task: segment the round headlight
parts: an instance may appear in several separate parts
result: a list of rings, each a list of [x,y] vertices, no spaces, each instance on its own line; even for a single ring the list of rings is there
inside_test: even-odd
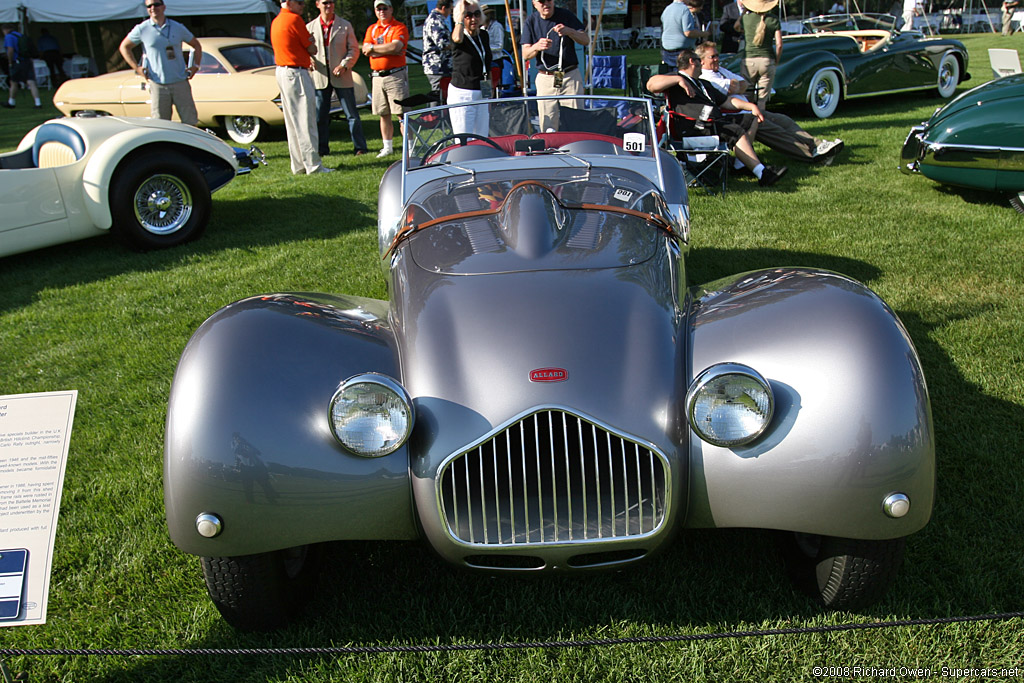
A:
[[[412,402],[404,388],[394,380],[383,375],[370,373],[353,377],[343,382],[331,400],[329,418],[334,435],[343,446],[354,454],[366,457],[378,457],[390,454],[403,445],[410,435],[414,421],[414,412]]]
[[[687,414],[690,426],[700,438],[714,445],[726,447],[748,444],[762,434],[769,424],[773,415],[774,400],[769,384],[759,373],[744,364],[722,363],[710,367],[698,376],[687,392]]]

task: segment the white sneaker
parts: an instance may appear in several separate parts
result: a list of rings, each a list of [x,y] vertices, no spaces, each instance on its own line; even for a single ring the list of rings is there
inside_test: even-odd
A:
[[[814,154],[815,157],[822,156],[826,155],[830,150],[836,146],[837,141],[822,141],[817,147]]]
[[[385,148],[380,151],[376,156],[376,158],[383,158],[393,153],[393,150],[389,150]]]
[[[330,173],[335,171],[335,169],[325,167],[321,166],[318,170],[314,171],[308,174],[313,174]]]

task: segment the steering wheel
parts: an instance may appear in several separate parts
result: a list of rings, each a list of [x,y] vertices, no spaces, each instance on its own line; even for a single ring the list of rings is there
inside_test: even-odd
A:
[[[456,133],[442,138],[431,145],[422,156],[421,165],[426,165],[428,159],[440,150],[449,142],[454,141],[458,141],[460,146],[467,146],[471,140],[480,140],[504,153],[504,149],[492,139],[488,137],[472,133]]]

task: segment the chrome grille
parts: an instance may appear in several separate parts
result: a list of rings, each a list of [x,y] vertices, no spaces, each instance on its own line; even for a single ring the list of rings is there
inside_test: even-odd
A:
[[[450,534],[463,542],[488,546],[514,546],[621,539],[648,534],[662,526],[665,514],[666,465],[661,456],[651,449],[572,414],[557,410],[542,410],[522,418],[474,448],[451,459],[444,468],[440,478],[440,504]]]

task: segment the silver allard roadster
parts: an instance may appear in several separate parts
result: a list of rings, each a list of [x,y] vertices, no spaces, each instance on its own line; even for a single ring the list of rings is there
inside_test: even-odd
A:
[[[799,267],[746,272],[712,283],[688,287],[684,259],[691,231],[686,183],[678,161],[658,148],[651,108],[645,100],[580,100],[578,108],[558,107],[557,125],[535,130],[535,100],[491,100],[476,118],[477,133],[463,131],[467,117],[446,106],[406,114],[404,156],[382,178],[379,199],[379,249],[391,296],[389,302],[334,294],[272,293],[233,302],[208,319],[187,344],[173,381],[166,432],[165,503],[171,538],[181,550],[199,556],[210,596],[228,623],[244,629],[277,628],[302,609],[325,541],[422,539],[454,565],[504,574],[621,569],[655,555],[675,534],[697,528],[754,527],[779,531],[792,576],[827,608],[856,609],[882,596],[901,564],[904,539],[927,524],[934,499],[934,445],[929,399],[917,354],[899,318],[873,291],[837,273]]]

